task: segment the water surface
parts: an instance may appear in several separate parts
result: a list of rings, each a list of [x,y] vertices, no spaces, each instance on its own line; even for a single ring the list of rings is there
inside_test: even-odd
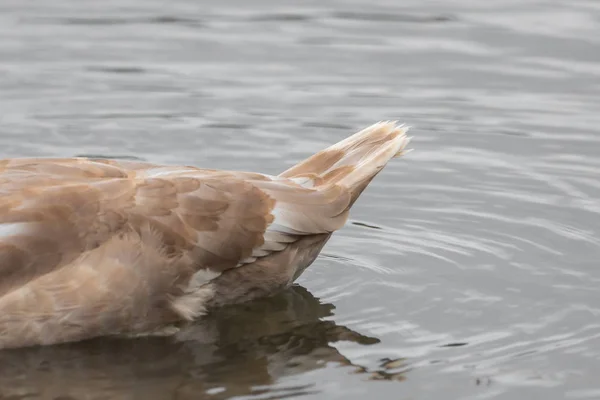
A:
[[[600,293],[599,195],[600,5],[595,1],[404,1],[234,1],[202,4],[189,0],[162,1],[116,0],[98,2],[1,0],[0,5],[0,157],[96,155],[136,157],[149,161],[279,173],[292,163],[380,119],[397,119],[413,126],[415,152],[390,164],[357,202],[348,226],[334,236],[317,262],[298,280],[300,286],[267,300],[225,310],[187,331],[179,341],[160,338],[125,341],[101,340],[49,348],[17,350],[0,354],[0,396],[15,399],[223,398],[254,399],[308,398],[455,399],[600,399]]]

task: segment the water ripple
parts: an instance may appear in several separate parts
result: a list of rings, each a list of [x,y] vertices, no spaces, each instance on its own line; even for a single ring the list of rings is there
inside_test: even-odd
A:
[[[277,173],[311,153],[378,119],[399,119],[413,126],[415,152],[389,165],[355,204],[349,225],[332,237],[322,256],[299,279],[314,295],[297,288],[268,300],[230,310],[182,334],[178,343],[150,340],[101,343],[2,354],[1,396],[39,398],[86,395],[118,397],[134,388],[145,397],[278,398],[401,398],[595,398],[599,390],[595,374],[600,358],[599,296],[600,220],[598,77],[600,73],[598,3],[592,0],[559,3],[550,1],[456,2],[385,1],[295,2],[285,5],[269,0],[200,6],[188,0],[170,2],[126,0],[89,3],[65,0],[32,6],[20,0],[4,0],[0,5],[0,92],[0,147],[5,157],[30,156],[116,155],[160,162]]]

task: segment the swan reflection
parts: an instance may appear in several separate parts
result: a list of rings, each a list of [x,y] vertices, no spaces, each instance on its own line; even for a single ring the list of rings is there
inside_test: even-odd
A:
[[[377,338],[366,336],[324,318],[332,315],[335,307],[328,303],[322,303],[301,286],[295,286],[275,296],[241,305],[224,308],[195,324],[185,328],[174,337],[150,337],[134,339],[102,339],[56,346],[19,349],[0,352],[0,398],[92,398],[131,399],[133,394],[136,398],[153,399],[175,398],[182,399],[195,398],[204,393],[211,393],[214,399],[268,392],[264,387],[274,384],[280,378],[326,367],[330,363],[351,367],[353,371],[371,379],[403,379],[403,375],[386,372],[386,365],[400,366],[402,360],[382,360],[381,369],[375,371],[353,364],[331,344],[340,341],[348,341],[361,345],[371,345],[380,342]],[[286,396],[303,393],[311,388],[287,388]]]

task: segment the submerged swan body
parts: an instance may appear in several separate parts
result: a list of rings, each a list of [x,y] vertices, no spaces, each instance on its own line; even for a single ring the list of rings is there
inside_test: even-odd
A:
[[[149,334],[162,327],[196,319],[212,308],[268,295],[287,287],[313,262],[332,233],[344,225],[351,206],[368,184],[390,159],[403,154],[409,140],[405,134],[407,129],[392,122],[380,122],[314,155],[277,176],[253,173],[166,166],[137,162],[79,158],[63,159],[10,159],[0,161],[0,348],[18,347],[75,341],[99,336]]]

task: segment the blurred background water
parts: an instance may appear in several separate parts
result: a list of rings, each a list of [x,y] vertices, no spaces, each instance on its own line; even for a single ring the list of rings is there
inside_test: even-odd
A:
[[[120,341],[108,340],[0,353],[0,397],[14,399],[280,399],[284,398],[345,399],[598,399],[600,362],[600,214],[600,134],[600,3],[595,0],[410,1],[374,0],[241,1],[137,0],[75,1],[0,0],[0,157],[94,155],[139,158],[156,162],[279,173],[295,162],[380,119],[398,119],[412,126],[414,153],[388,166],[356,204],[348,226],[331,240],[321,256],[292,289],[273,298],[223,310],[188,331],[177,341],[161,338]]]

